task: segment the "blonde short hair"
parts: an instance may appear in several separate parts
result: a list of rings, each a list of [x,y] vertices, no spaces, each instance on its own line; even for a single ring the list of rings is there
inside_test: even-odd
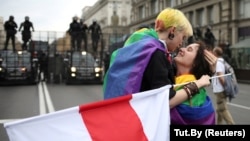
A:
[[[167,8],[163,10],[158,14],[158,15],[155,21],[155,30],[158,31],[162,31],[167,29],[171,27],[176,27],[177,30],[180,31],[184,32],[186,35],[187,36],[192,36],[193,34],[193,30],[191,25],[189,21],[185,15],[180,10],[172,8]]]

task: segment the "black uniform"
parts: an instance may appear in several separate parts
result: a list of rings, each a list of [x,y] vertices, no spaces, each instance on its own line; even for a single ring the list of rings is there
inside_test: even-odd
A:
[[[33,23],[28,20],[25,20],[25,22],[21,23],[19,30],[20,31],[23,26],[22,37],[23,43],[22,48],[23,50],[27,50],[27,44],[31,38],[31,33],[30,29],[32,28],[33,32],[34,30]]]
[[[81,43],[83,39],[84,45],[84,47],[85,51],[89,51],[87,49],[88,42],[87,41],[87,37],[88,27],[85,23],[81,22],[80,21],[81,29],[81,36],[80,34],[81,38]]]
[[[174,84],[175,82],[174,78],[175,74],[175,68],[166,58],[166,54],[163,52],[159,50],[156,50],[152,55],[150,60],[144,72],[140,90],[141,92],[144,91],[155,89],[170,84]],[[174,95],[175,97],[176,92],[172,87],[170,90],[169,98],[172,98]]]
[[[7,50],[8,42],[9,44],[9,39],[13,40],[12,41],[13,51],[15,51],[15,35],[17,32],[16,28],[18,27],[15,21],[14,22],[14,17],[12,16],[10,16],[9,20],[5,22],[4,27],[4,28],[6,32],[6,38],[4,50]]]
[[[76,44],[77,46],[77,50],[80,51],[81,49],[81,27],[80,23],[77,22],[77,20],[73,20],[73,21],[71,24],[70,22],[69,33],[71,37],[71,44],[72,50],[76,50]]]
[[[205,35],[205,43],[206,43],[208,47],[213,48],[214,46],[214,44],[216,40],[213,34],[209,28],[207,28]]]
[[[89,29],[91,32],[92,44],[94,53],[98,52],[97,51],[98,44],[100,37],[102,34],[101,28],[99,24],[98,23],[94,21],[89,27]]]
[[[41,73],[45,74],[44,75],[43,79],[42,82],[43,81],[47,80],[48,76],[48,58],[45,53],[42,53],[41,57],[39,59],[39,79],[41,80]]]

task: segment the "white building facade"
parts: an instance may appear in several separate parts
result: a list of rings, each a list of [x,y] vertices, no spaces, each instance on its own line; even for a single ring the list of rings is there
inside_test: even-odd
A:
[[[128,29],[127,28],[131,22],[130,23],[131,7],[131,0],[99,0],[91,7],[87,7],[83,8],[82,18],[85,19],[85,23],[88,25],[92,24],[93,20],[97,20],[97,21],[100,25],[103,31],[103,33],[114,33],[114,31],[118,32],[119,33],[124,33],[129,31],[127,31]],[[118,23],[114,25],[112,21],[112,16],[114,15],[114,11],[116,14]]]

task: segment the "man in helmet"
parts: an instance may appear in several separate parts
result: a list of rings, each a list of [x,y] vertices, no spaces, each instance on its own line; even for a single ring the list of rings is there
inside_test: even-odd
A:
[[[22,36],[23,43],[22,48],[22,50],[27,50],[27,43],[30,41],[31,37],[31,33],[30,29],[32,29],[33,33],[34,31],[33,23],[29,21],[29,17],[27,16],[25,16],[25,21],[20,24],[20,26],[19,30],[20,32],[23,27]]]
[[[200,26],[199,25],[195,28],[194,35],[195,39],[198,40],[202,40],[203,36],[202,38],[202,32]]]
[[[14,16],[11,15],[9,18],[9,20],[5,22],[4,27],[4,28],[6,32],[6,38],[4,50],[7,50],[8,42],[9,44],[9,39],[13,40],[12,41],[13,52],[14,50],[15,52],[15,35],[17,31],[16,28],[18,27],[15,21],[14,20]]]
[[[87,41],[87,34],[88,28],[87,24],[85,24],[83,19],[80,19],[81,31],[81,43],[83,39],[84,45],[85,52],[86,51],[88,51],[87,48],[88,41],[87,43],[88,39]]]
[[[74,52],[76,50],[76,46],[77,46],[77,50],[80,51],[81,49],[81,25],[78,21],[78,17],[76,16],[74,16],[72,20],[72,21],[69,26],[69,30],[68,31],[71,37],[71,48]]]
[[[204,36],[205,40],[206,45],[207,43],[208,48],[214,49],[212,48],[214,48],[214,44],[216,40],[215,36],[214,35],[211,30],[211,28],[209,25],[206,29],[206,32]]]
[[[91,31],[92,44],[94,53],[96,54],[98,45],[99,39],[102,34],[101,28],[99,24],[98,24],[96,20],[93,20],[93,22],[89,27],[89,31]]]

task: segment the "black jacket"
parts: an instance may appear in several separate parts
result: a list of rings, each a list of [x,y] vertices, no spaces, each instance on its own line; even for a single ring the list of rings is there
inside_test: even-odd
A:
[[[145,91],[154,89],[159,88],[166,85],[171,84],[171,85],[175,84],[174,75],[175,77],[174,69],[172,65],[166,58],[166,54],[163,52],[159,50],[156,50],[152,55],[148,65],[147,66],[144,72],[144,73],[141,86],[141,91]],[[172,98],[176,93],[177,92],[172,89],[174,88],[171,88],[170,91],[169,98]]]

